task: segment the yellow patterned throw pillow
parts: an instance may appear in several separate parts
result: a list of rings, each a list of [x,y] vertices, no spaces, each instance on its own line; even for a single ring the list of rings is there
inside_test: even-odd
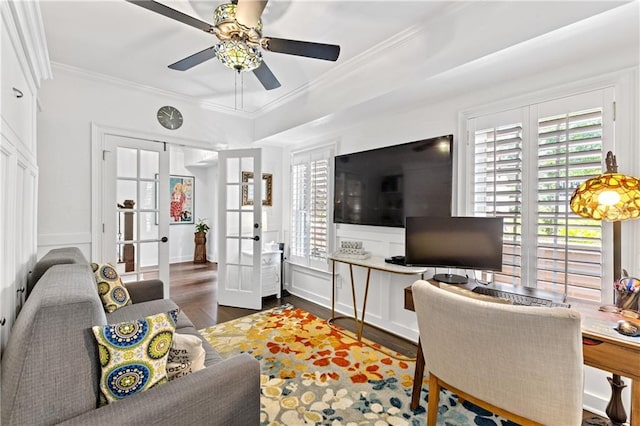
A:
[[[178,309],[129,322],[91,327],[96,340],[101,370],[100,387],[101,395],[100,399],[101,405],[113,402],[140,392],[167,381],[167,358],[171,347],[178,314]]]
[[[123,284],[115,267],[110,263],[100,264],[92,263],[92,268],[94,272],[99,294],[106,312],[110,313],[122,307],[132,303],[128,292],[126,288]]]

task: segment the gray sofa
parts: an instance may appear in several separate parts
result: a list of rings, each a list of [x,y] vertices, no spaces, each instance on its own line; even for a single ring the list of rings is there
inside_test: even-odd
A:
[[[162,282],[156,280],[127,283],[126,287],[134,303],[108,314],[104,311],[91,268],[78,249],[66,249],[40,261],[48,264],[46,268],[39,262],[34,271],[38,270],[41,277],[33,282],[30,293],[15,323],[7,346],[2,357],[1,425],[96,424],[123,425],[160,424],[183,425],[254,425],[259,424],[260,401],[259,362],[247,353],[225,360],[202,338],[206,356],[204,369],[102,407],[98,408],[100,368],[95,341],[91,331],[92,326],[137,319],[178,308],[173,301],[156,297],[162,294]],[[200,336],[186,315],[180,312],[175,332]],[[54,257],[63,259],[62,265],[51,261]]]

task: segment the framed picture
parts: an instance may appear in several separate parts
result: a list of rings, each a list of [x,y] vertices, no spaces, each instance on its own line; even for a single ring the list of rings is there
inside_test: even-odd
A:
[[[170,196],[170,224],[194,224],[194,206],[195,184],[195,178],[191,176],[170,175],[170,182],[169,186]]]
[[[272,206],[272,174],[264,173],[262,175],[262,206]],[[253,205],[254,201],[253,190],[253,185],[243,185],[242,190],[242,205]],[[254,175],[253,172],[246,172],[242,171],[242,183],[253,183],[253,179]]]

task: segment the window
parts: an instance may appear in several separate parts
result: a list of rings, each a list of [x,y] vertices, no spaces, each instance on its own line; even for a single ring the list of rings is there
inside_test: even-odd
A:
[[[329,245],[330,181],[332,175],[331,161],[333,157],[333,149],[325,147],[309,151],[300,152],[292,154],[291,177],[291,236],[290,257],[292,261],[305,265],[326,269],[327,264],[326,260],[330,249]]]
[[[582,218],[572,213],[569,207],[570,198],[575,188],[583,181],[602,172],[604,154],[611,141],[613,121],[605,121],[608,96],[612,98],[612,90],[601,90],[554,101],[527,106],[515,110],[470,118],[467,122],[469,131],[473,173],[470,179],[472,213],[477,216],[496,216],[504,218],[503,269],[494,275],[494,281],[503,284],[533,286],[583,299],[602,301],[601,284],[604,280],[603,251],[603,226],[601,222]]]

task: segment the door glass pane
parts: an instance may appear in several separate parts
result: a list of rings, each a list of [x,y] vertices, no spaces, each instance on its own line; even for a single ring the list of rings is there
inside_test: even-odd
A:
[[[242,253],[241,260],[241,265],[252,266],[253,264],[253,240],[241,240]]]
[[[147,243],[139,243],[140,257],[140,270],[143,272],[147,270],[154,269],[158,268],[158,242],[149,242]]]
[[[135,261],[136,249],[134,244],[128,243],[122,243],[117,245],[118,252],[117,255],[117,269],[120,275],[131,272],[135,271]]]
[[[240,206],[240,186],[236,184],[226,186],[227,190],[227,204],[226,208],[231,210],[236,209]]]
[[[153,212],[139,212],[140,220],[140,240],[158,239],[159,237],[158,230],[159,228],[156,222],[157,215]]]
[[[137,177],[137,150],[135,149],[118,147],[117,150],[117,177]]]
[[[238,212],[227,212],[226,217],[227,215],[227,236],[237,236],[240,234],[239,229],[239,221],[240,217]]]
[[[225,288],[232,290],[238,290],[240,282],[240,267],[236,265],[227,265],[227,271],[225,283]]]
[[[136,213],[131,211],[120,211],[118,214],[118,221],[117,225],[118,237],[118,241],[133,241],[136,237],[137,224],[136,223]]]
[[[254,168],[254,161],[253,157],[244,157],[240,159],[241,161],[242,171],[246,171],[253,172]]]
[[[235,264],[239,263],[239,240],[234,238],[228,238],[226,241],[227,251],[226,255],[227,259],[226,258],[227,263],[231,263]]]
[[[240,183],[240,163],[238,158],[232,158],[227,160],[227,177],[226,182],[231,183]]]
[[[240,263],[243,265],[248,266],[252,266],[253,264],[253,251],[251,246],[247,247],[247,245],[243,240],[241,244],[242,246],[242,251],[240,257]]]
[[[253,267],[247,266],[241,266],[241,279],[239,285],[239,290],[246,291],[251,291],[253,286],[253,276],[252,278],[253,271]]]
[[[147,179],[153,179],[159,172],[159,152],[147,151],[142,150],[144,151],[140,151],[140,178]]]
[[[157,209],[156,202],[156,189],[157,187],[155,181],[143,181],[139,183],[140,204],[136,207],[144,210]]]
[[[117,182],[117,190],[116,199],[118,204],[124,204],[124,200],[134,200],[134,207],[137,207],[138,201],[137,197],[136,182],[133,180],[120,180],[120,178]]]
[[[241,216],[242,224],[242,237],[253,237],[255,232],[253,218],[254,214],[252,210],[247,212],[241,212],[242,218]]]

